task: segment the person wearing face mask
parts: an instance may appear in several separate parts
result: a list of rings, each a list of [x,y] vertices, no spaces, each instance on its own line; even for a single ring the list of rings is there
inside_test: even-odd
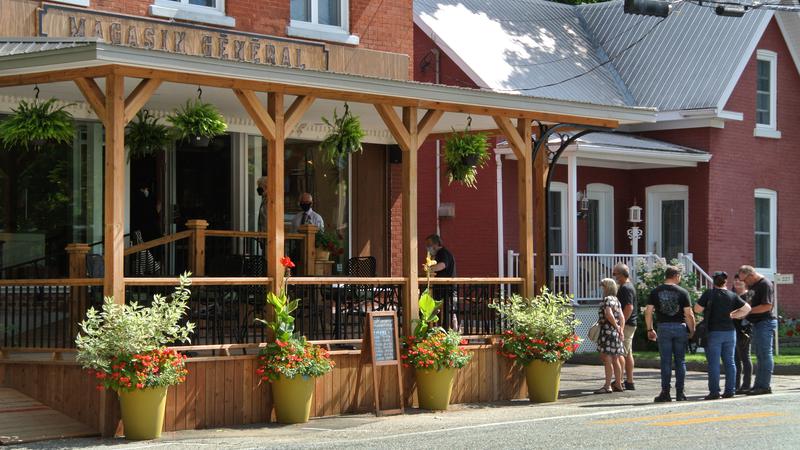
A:
[[[299,205],[302,210],[295,215],[292,220],[292,228],[293,232],[297,233],[301,225],[308,224],[312,224],[322,231],[324,228],[324,222],[322,218],[319,214],[312,210],[313,199],[310,193],[305,192],[300,197]]]
[[[440,235],[432,234],[425,239],[426,248],[427,252],[437,263],[428,269],[435,274],[436,278],[451,278],[456,277],[456,265],[454,257],[450,251],[444,247]],[[458,330],[457,307],[457,290],[455,285],[434,285],[432,293],[435,299],[444,302],[443,307],[443,316],[451,318],[450,328]]]

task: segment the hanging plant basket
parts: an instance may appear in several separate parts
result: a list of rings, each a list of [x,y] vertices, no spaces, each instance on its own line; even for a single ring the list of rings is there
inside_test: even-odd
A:
[[[6,148],[18,146],[29,148],[40,148],[49,142],[60,143],[70,143],[74,138],[74,125],[72,115],[64,109],[73,104],[68,104],[57,107],[55,98],[41,102],[37,99],[32,102],[20,101],[17,107],[12,109],[12,114],[0,123],[0,139]]]
[[[365,135],[358,116],[352,115],[347,104],[345,104],[345,113],[340,117],[335,109],[333,115],[333,120],[331,121],[323,117],[322,121],[332,129],[319,145],[320,150],[324,152],[328,161],[333,165],[343,168],[346,163],[348,154],[356,152],[361,152],[363,149],[361,141]]]
[[[126,128],[125,141],[128,151],[128,160],[142,158],[153,155],[166,149],[170,141],[170,134],[167,126],[158,123],[157,118],[152,115],[148,110],[143,109],[138,112],[134,121],[131,121]]]
[[[186,140],[191,144],[198,147],[208,146],[208,141],[212,138],[224,134],[227,129],[227,125],[223,117],[214,105],[204,102],[199,98],[193,101],[189,100],[186,104],[166,118],[173,126],[175,139]]]
[[[464,132],[456,132],[453,129],[453,134],[445,141],[445,160],[447,167],[447,171],[449,182],[457,181],[469,187],[476,188],[476,181],[477,170],[485,165],[489,158],[488,149],[488,141],[486,133],[471,133],[468,125]]]

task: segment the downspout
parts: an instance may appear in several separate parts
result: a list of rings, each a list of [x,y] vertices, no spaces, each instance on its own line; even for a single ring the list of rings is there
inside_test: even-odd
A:
[[[497,246],[498,268],[498,277],[504,277],[504,238],[503,215],[504,206],[503,205],[502,155],[498,153],[495,154],[496,168],[496,184],[497,198],[496,202],[497,206]]]
[[[435,209],[436,225],[436,234],[441,236],[440,223],[439,209],[441,205],[441,191],[440,158],[441,144],[439,139],[436,139],[435,164],[436,175],[435,179],[436,193]],[[440,84],[440,53],[438,48],[430,49],[434,56],[435,76],[434,81],[436,85]]]

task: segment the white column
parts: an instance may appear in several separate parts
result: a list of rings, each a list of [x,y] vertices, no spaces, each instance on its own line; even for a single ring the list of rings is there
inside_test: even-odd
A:
[[[574,152],[567,155],[568,169],[568,196],[567,205],[568,227],[567,231],[568,235],[567,243],[569,284],[569,291],[577,297],[578,293],[577,284],[578,279],[577,274],[577,190],[577,158]]]
[[[496,187],[497,197],[496,201],[497,207],[497,244],[498,266],[498,277],[505,277],[504,262],[504,219],[503,221],[504,209],[503,200],[502,155],[498,153],[495,154],[496,168]]]

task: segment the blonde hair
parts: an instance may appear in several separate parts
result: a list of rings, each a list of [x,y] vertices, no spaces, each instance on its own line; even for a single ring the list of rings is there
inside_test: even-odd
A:
[[[737,274],[748,276],[746,275],[756,274],[756,272],[755,268],[749,265],[742,265],[738,270]]]
[[[610,278],[605,278],[600,281],[600,283],[603,289],[603,297],[610,296],[616,296],[618,288],[616,281]]]

